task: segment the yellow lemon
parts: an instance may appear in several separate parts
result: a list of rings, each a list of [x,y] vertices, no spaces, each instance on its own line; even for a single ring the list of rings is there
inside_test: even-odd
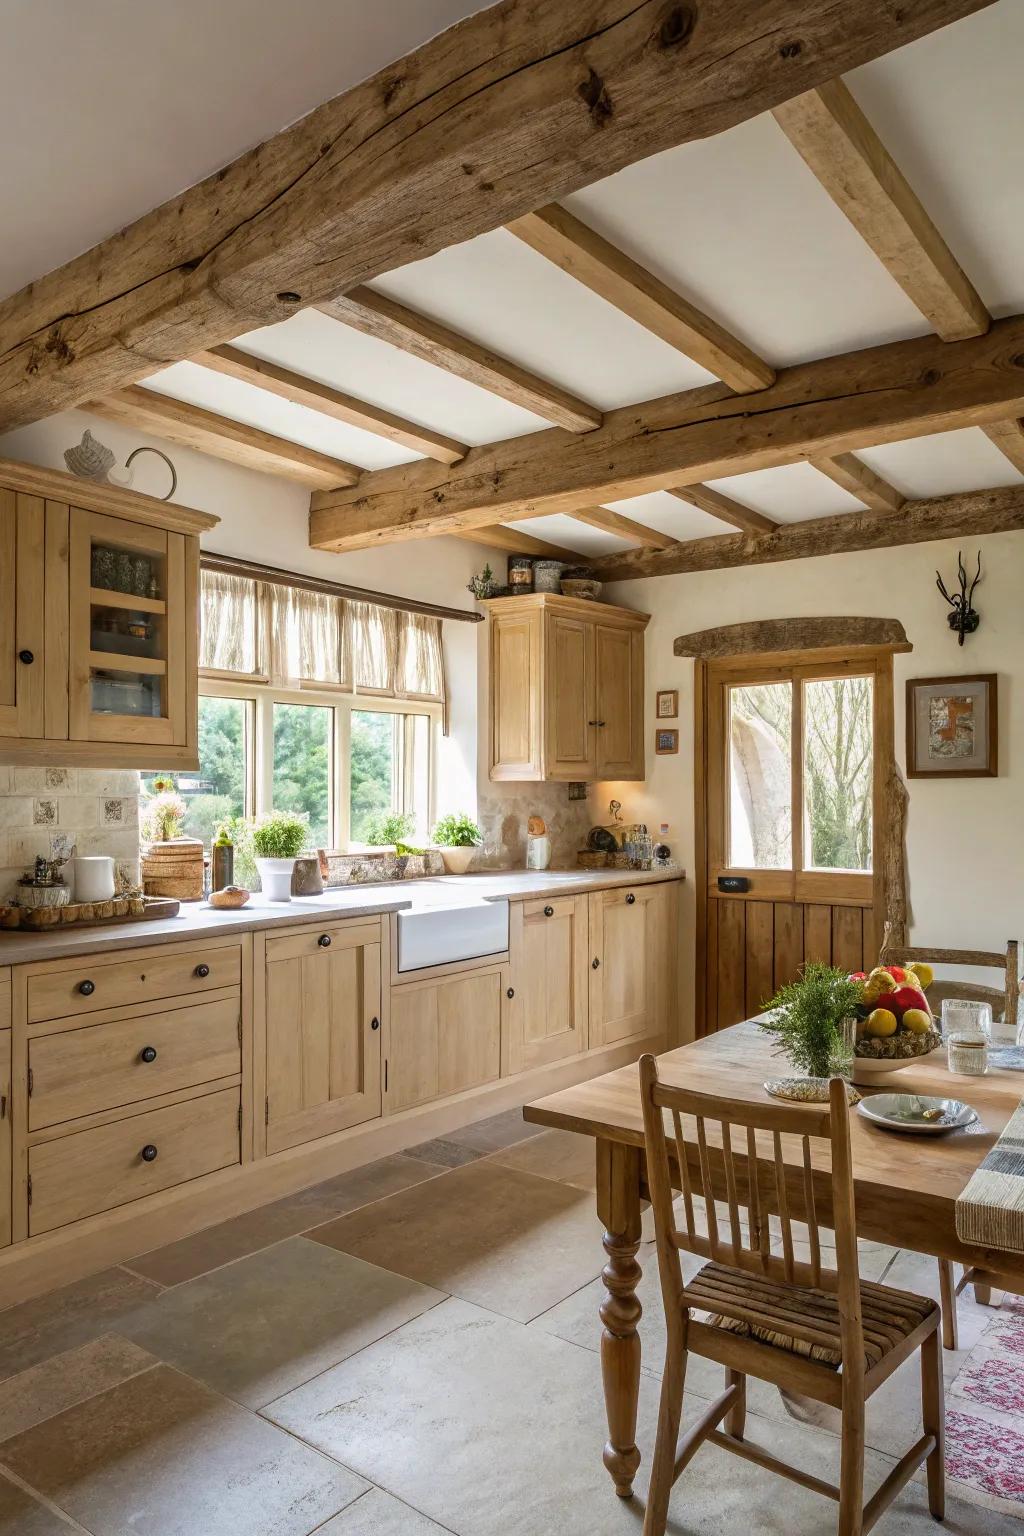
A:
[[[925,1034],[932,1026],[932,1018],[924,1009],[911,1008],[904,1011],[902,1021],[904,1027],[914,1033]]]
[[[926,962],[918,961],[911,964],[907,969],[914,972],[922,989],[925,989],[931,985],[934,979],[934,969]]]
[[[877,1008],[869,1016],[867,1022],[867,1032],[877,1038],[889,1037],[895,1033],[897,1026],[896,1016],[889,1009]]]

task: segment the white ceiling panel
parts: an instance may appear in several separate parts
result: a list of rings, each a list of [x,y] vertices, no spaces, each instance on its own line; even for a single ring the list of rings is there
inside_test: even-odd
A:
[[[707,481],[709,486],[782,523],[787,523],[863,509],[862,504],[807,463],[798,463]]]
[[[654,492],[625,500],[606,503],[613,509],[678,540],[689,540],[736,532],[734,528],[665,492]]]
[[[558,514],[551,516],[531,519],[506,525],[520,531],[576,551],[585,556],[594,556],[637,547],[633,543],[584,524],[566,515]]]
[[[1024,478],[978,427],[912,439],[861,451],[860,456],[871,468],[885,477],[905,495],[912,498],[937,496],[1024,483]]]

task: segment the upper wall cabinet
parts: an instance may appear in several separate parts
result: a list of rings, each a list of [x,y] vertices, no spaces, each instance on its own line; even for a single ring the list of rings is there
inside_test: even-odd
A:
[[[140,768],[197,768],[198,588],[199,534],[218,520],[206,514],[62,473],[0,460],[0,761]]]
[[[490,611],[490,776],[492,780],[544,781],[635,780],[644,779],[644,632],[650,616],[621,608],[549,594],[496,599],[486,605]]]

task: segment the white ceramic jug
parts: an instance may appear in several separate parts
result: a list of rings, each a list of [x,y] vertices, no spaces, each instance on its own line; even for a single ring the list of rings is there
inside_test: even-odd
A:
[[[111,856],[77,856],[74,860],[74,901],[79,902],[96,902],[110,900],[115,893],[114,860]]]

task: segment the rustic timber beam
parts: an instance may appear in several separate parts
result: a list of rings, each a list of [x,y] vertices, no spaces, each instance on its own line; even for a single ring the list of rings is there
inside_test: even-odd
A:
[[[986,335],[946,344],[932,334],[803,364],[781,371],[772,387],[739,397],[720,384],[609,412],[602,427],[582,436],[554,429],[472,450],[461,463],[443,471],[428,462],[365,474],[357,488],[312,496],[311,541],[317,548],[353,548],[593,505],[803,460],[827,457],[875,445],[1024,414],[1024,315],[996,321]]]
[[[374,434],[449,466],[464,457],[468,450],[466,445],[308,377],[231,346],[223,345],[198,353],[191,361],[205,368],[261,389],[277,397]]]
[[[244,467],[290,479],[315,490],[356,484],[361,472],[358,467],[197,406],[135,385],[105,397],[85,402],[82,408],[104,419],[120,423],[180,445],[193,448]]]
[[[581,553],[522,532],[518,529],[499,525],[491,525],[486,528],[460,531],[457,537],[513,554],[531,555],[538,558],[563,560],[572,564],[584,562],[585,558]]]
[[[779,526],[769,534],[738,534],[681,542],[669,551],[630,551],[604,556],[590,562],[596,575],[607,581],[726,569],[961,537],[975,537],[993,533],[1024,530],[1024,486],[973,492],[907,502],[899,516],[877,511],[854,512]]]
[[[763,389],[775,379],[774,370],[727,330],[575,216],[557,204],[550,204],[509,223],[506,228],[539,254],[739,392]]]
[[[946,341],[985,333],[992,317],[842,79],[835,79],[776,108],[773,115],[808,166],[907,295]]]
[[[766,532],[777,526],[776,521],[756,510],[748,507],[708,486],[697,484],[690,486],[670,488],[669,494],[728,524],[748,532]]]
[[[787,653],[834,648],[846,650],[857,647],[886,648],[894,652],[909,652],[912,648],[903,625],[898,620],[868,616],[833,616],[749,621],[711,628],[677,637],[673,645],[674,655],[709,660],[735,656]]]
[[[361,286],[345,295],[317,306],[322,313],[354,329],[394,346],[571,431],[589,431],[601,424],[603,412],[469,338],[369,287]]]
[[[1020,473],[1024,474],[1024,421],[1016,419],[987,425],[983,429],[986,435],[1014,466]]]
[[[576,509],[570,514],[574,520],[650,548],[659,549],[669,548],[677,542],[673,537],[632,519],[610,508],[597,506]]]
[[[0,305],[0,430],[7,430],[134,382],[161,367],[336,296],[379,274],[483,233],[661,150],[726,130],[842,73],[986,7],[992,0],[867,0],[838,8],[834,0],[693,0],[669,6],[662,0],[505,0],[461,22],[71,262],[40,279]]]
[[[810,460],[814,468],[873,510],[899,512],[907,499],[890,484],[854,455],[847,453],[830,457],[817,457]]]

